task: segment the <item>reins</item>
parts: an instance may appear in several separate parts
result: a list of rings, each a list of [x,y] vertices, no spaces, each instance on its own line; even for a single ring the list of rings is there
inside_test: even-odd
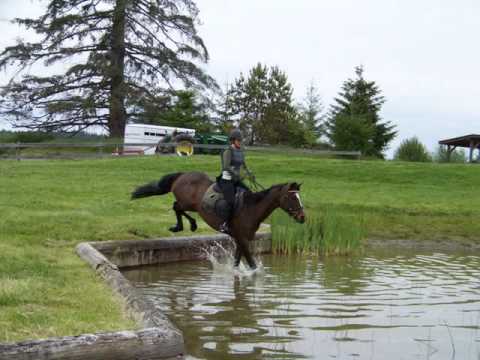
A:
[[[263,186],[254,179],[253,179],[249,177],[248,180],[253,190],[256,192],[260,191],[265,190],[265,187]]]

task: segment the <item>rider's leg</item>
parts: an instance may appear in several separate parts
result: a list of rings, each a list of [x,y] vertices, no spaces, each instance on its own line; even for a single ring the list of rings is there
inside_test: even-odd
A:
[[[223,193],[225,199],[229,206],[230,210],[229,216],[221,226],[219,230],[222,232],[229,233],[230,229],[229,224],[234,212],[235,192],[235,186],[234,181],[221,179],[219,182],[220,187]]]

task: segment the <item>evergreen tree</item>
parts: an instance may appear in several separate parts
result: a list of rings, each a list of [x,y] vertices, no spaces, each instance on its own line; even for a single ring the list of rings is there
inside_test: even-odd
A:
[[[12,80],[0,97],[0,110],[14,121],[14,125],[33,129],[79,131],[90,126],[101,126],[107,129],[111,136],[122,137],[127,118],[134,121],[147,112],[161,111],[165,105],[165,88],[172,89],[179,79],[186,87],[216,87],[215,83],[196,63],[208,61],[208,52],[196,29],[198,10],[193,0],[49,0],[45,13],[37,19],[15,19],[16,23],[36,32],[41,39],[35,43],[20,42],[16,45],[5,48],[0,55],[0,69],[13,66],[23,70],[34,64],[42,63],[47,67],[57,64],[68,64],[65,70],[54,75],[22,73],[22,78]]]
[[[231,102],[229,98],[229,86],[227,82],[224,90],[220,91],[216,99],[215,107],[215,111],[218,117],[215,120],[217,129],[221,132],[225,134],[229,134],[235,127],[234,115]]]
[[[302,127],[293,105],[292,88],[285,73],[277,67],[268,68],[260,63],[250,70],[248,78],[245,78],[242,73],[229,90],[228,95],[228,103],[236,117],[241,128],[248,136],[248,143],[252,144],[256,142],[275,144],[287,144],[299,140],[293,138],[293,128]]]
[[[304,125],[308,144],[312,145],[316,144],[324,133],[323,115],[324,107],[320,96],[318,90],[313,81],[312,81],[307,88],[306,95],[301,104],[299,104],[299,114]]]
[[[374,156],[383,158],[383,153],[386,149],[389,143],[396,135],[395,126],[388,122],[382,122],[379,113],[385,100],[375,82],[365,80],[363,76],[363,67],[357,67],[355,71],[357,76],[355,79],[348,79],[342,86],[342,90],[331,106],[328,120],[326,124],[327,129],[327,133],[331,141],[338,150],[359,150],[365,155],[370,156]]]
[[[163,111],[143,120],[144,123],[156,124],[166,126],[189,128],[193,128],[200,132],[212,132],[213,126],[210,122],[208,112],[210,105],[206,100],[202,99],[195,92],[182,90],[183,91],[176,91],[170,98]]]

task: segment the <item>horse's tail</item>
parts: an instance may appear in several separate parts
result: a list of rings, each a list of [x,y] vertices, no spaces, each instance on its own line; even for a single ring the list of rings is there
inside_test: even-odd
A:
[[[131,195],[131,199],[136,199],[141,198],[158,195],[161,195],[169,193],[174,182],[177,178],[184,173],[174,173],[163,176],[159,181],[155,181],[144,185],[137,188]]]

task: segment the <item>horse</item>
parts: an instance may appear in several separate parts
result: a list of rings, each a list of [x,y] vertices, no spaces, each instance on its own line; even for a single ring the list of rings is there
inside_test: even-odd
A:
[[[274,185],[265,190],[258,192],[246,191],[243,196],[243,205],[236,210],[230,224],[229,234],[235,241],[236,245],[234,266],[238,266],[243,255],[251,269],[256,269],[256,263],[250,252],[248,244],[254,237],[261,224],[275,209],[280,208],[299,223],[305,223],[305,213],[299,194],[301,185],[294,182]],[[202,206],[202,202],[204,194],[214,182],[206,174],[199,172],[179,172],[166,175],[159,180],[140,186],[133,191],[131,198],[136,199],[158,195],[162,195],[172,192],[176,199],[173,206],[177,221],[176,225],[168,229],[173,232],[183,231],[183,217],[188,219],[192,233],[197,229],[196,221],[186,212],[197,212],[200,216],[209,226],[218,231],[224,220],[213,212],[206,211]]]

